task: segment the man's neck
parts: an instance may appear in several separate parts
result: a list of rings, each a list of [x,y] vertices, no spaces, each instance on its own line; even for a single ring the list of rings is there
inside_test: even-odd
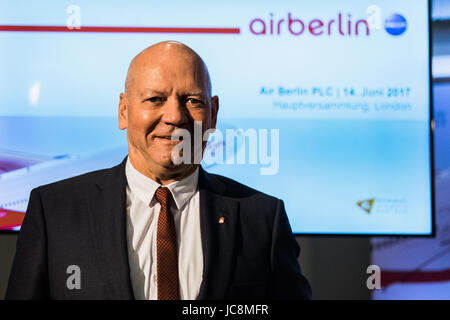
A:
[[[172,168],[168,168],[162,167],[158,169],[152,168],[143,159],[141,160],[129,154],[129,159],[133,167],[142,174],[155,181],[161,185],[165,186],[175,181],[181,180],[195,172],[195,171],[199,165],[184,165]]]

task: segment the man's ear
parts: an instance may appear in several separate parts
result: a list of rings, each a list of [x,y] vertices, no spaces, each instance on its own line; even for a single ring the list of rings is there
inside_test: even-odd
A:
[[[118,114],[119,128],[122,130],[127,129],[127,125],[128,121],[127,116],[127,108],[128,108],[125,94],[121,92],[120,96]]]
[[[211,120],[212,118],[211,124],[211,128],[216,128],[217,116],[219,109],[219,100],[218,96],[213,96],[211,99]]]

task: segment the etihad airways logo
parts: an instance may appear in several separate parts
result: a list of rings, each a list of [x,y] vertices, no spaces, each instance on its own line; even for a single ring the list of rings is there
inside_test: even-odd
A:
[[[407,199],[379,198],[370,198],[363,200],[359,201],[356,203],[358,207],[368,214],[407,214]]]
[[[353,36],[370,36],[372,31],[377,29],[381,29],[382,22],[380,12],[375,10],[366,18],[355,18],[349,13],[344,14],[339,12],[333,17],[325,19],[323,18],[303,19],[288,11],[285,17],[277,17],[271,12],[268,17],[258,17],[250,21],[249,26],[249,30],[253,35],[262,36],[268,35],[272,36],[287,35],[300,36],[306,34],[313,36],[344,36],[348,37]],[[401,15],[396,13],[387,17],[384,21],[384,28],[389,35],[398,36],[405,32],[407,24],[406,19]]]

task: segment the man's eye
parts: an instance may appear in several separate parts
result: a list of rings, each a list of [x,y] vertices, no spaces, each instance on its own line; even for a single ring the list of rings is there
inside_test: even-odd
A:
[[[204,103],[200,100],[195,98],[188,98],[187,101],[188,103],[198,105],[198,104],[202,104]]]
[[[162,101],[163,99],[161,97],[155,96],[156,97],[151,97],[145,100],[153,103],[157,103]]]

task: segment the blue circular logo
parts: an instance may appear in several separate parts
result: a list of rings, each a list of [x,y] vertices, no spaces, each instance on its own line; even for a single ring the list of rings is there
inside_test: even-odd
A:
[[[384,23],[384,26],[387,32],[395,37],[404,33],[407,27],[407,22],[405,18],[402,15],[398,14],[393,14],[387,18]]]

